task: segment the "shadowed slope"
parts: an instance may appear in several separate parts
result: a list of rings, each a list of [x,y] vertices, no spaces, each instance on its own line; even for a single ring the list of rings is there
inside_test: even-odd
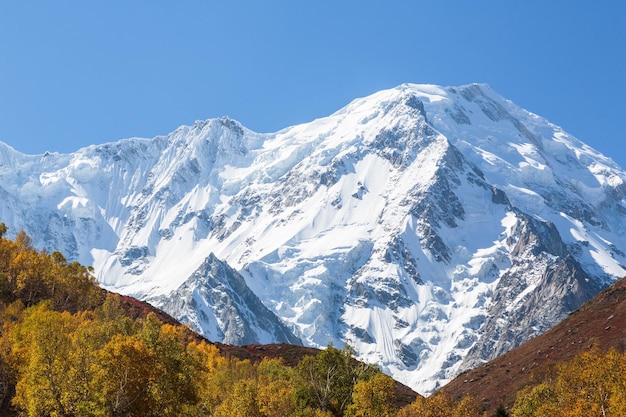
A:
[[[540,381],[556,364],[570,360],[580,353],[593,347],[598,347],[603,350],[615,349],[620,352],[626,352],[626,278],[623,278],[600,293],[552,329],[493,360],[460,375],[441,389],[455,397],[461,397],[467,394],[471,395],[488,410],[493,411],[500,403],[510,408],[514,402],[516,393],[527,384]]]

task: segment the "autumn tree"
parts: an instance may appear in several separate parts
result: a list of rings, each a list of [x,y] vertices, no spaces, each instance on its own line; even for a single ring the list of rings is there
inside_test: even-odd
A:
[[[555,389],[550,382],[543,382],[534,386],[525,387],[517,393],[515,404],[512,410],[512,417],[533,417],[538,416],[541,409],[550,407],[557,402]]]
[[[149,394],[149,388],[161,370],[154,352],[150,351],[143,340],[136,336],[129,336],[115,335],[103,349],[98,352],[98,366],[94,384],[100,396],[100,401],[110,416],[142,416],[151,415],[159,405],[153,403]]]
[[[230,366],[230,360],[222,356],[219,351],[215,346],[205,342],[190,342],[187,346],[187,355],[199,374],[195,382],[198,396],[198,401],[195,405],[198,415],[212,415],[219,404],[223,401],[226,396],[227,391],[232,383],[228,376],[228,370]]]
[[[159,404],[159,415],[164,417],[177,416],[197,403],[198,399],[196,380],[201,374],[187,353],[186,347],[188,342],[184,327],[165,324],[158,327],[156,338],[150,348],[156,355],[160,368],[159,372],[150,387],[150,394],[153,402]],[[150,316],[150,320],[155,320],[155,316]]]
[[[351,348],[338,349],[330,345],[315,356],[304,357],[297,366],[297,370],[302,382],[296,394],[301,406],[309,406],[314,409],[319,409],[323,411],[330,411],[333,415],[338,417],[343,415],[352,398],[353,387],[359,380],[369,377],[376,371],[373,367],[356,361],[353,357],[353,352]]]
[[[473,398],[468,396],[463,398],[457,403],[454,399],[444,392],[439,392],[427,398],[419,396],[414,402],[404,407],[398,412],[397,417],[477,417],[481,416],[480,409]]]
[[[76,326],[76,320],[67,312],[61,313],[50,310],[46,303],[29,309],[25,314],[24,322],[12,333],[13,343],[12,360],[18,370],[18,376],[13,404],[26,411],[27,416],[55,415],[60,416],[71,416],[71,406],[66,394],[70,388],[66,374],[71,365],[69,361],[71,346],[70,334]]]
[[[264,417],[260,410],[257,398],[258,387],[255,380],[248,379],[240,379],[235,383],[231,393],[216,409],[214,417]]]
[[[50,254],[38,251],[32,247],[30,238],[22,231],[17,236],[14,243],[5,239],[0,239],[0,301],[11,302],[19,299],[28,307],[36,304],[44,300],[50,300],[55,310],[75,312],[81,310],[94,308],[101,300],[101,292],[97,285],[91,269],[83,266],[76,262],[68,263],[62,254],[58,252]]]
[[[397,417],[452,417],[455,406],[454,402],[451,397],[444,393],[439,393],[427,398],[423,397],[419,397],[412,403],[402,408],[398,413]]]
[[[259,410],[265,417],[277,417],[290,416],[294,414],[296,410],[296,374],[294,369],[284,366],[280,360],[266,358],[257,366],[257,382],[258,388],[256,393]]]
[[[556,376],[548,379],[534,386],[527,387],[518,393],[515,404],[512,410],[512,417],[531,417],[549,415],[558,415],[566,417],[592,417],[623,416],[626,409],[626,360],[625,356],[613,350],[602,354],[597,348],[582,353],[571,361],[557,366]]]
[[[395,383],[393,379],[388,376],[381,373],[377,373],[367,379],[362,379],[355,384],[352,397],[352,403],[347,407],[345,417],[390,417],[395,416],[396,411],[393,405],[395,394]]]

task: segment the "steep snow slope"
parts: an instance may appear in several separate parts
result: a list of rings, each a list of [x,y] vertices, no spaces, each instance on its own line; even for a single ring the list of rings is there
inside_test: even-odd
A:
[[[0,149],[0,215],[12,230],[26,229],[37,245],[64,252],[69,257],[94,266],[102,285],[152,302],[211,336],[237,342],[298,340],[316,346],[349,342],[363,359],[380,364],[384,370],[423,393],[430,392],[462,370],[505,351],[552,326],[610,282],[626,274],[626,174],[610,160],[548,122],[512,104],[483,84],[452,88],[407,84],[357,100],[330,116],[271,134],[257,134],[228,119],[207,120],[154,139],[132,139],[83,149],[73,154],[26,156],[3,145]]]
[[[300,345],[301,341],[274,315],[270,312],[247,286],[243,277],[218,259],[211,253],[204,262],[183,285],[173,292],[154,302],[167,311],[174,311],[180,320],[202,331],[209,340],[219,340],[227,344],[240,345],[262,343],[267,344],[277,341],[285,341],[291,344]]]

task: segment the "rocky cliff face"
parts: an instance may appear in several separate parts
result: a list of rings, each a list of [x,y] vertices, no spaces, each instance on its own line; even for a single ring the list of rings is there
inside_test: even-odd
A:
[[[105,287],[150,301],[213,339],[230,343],[286,342],[317,346],[351,344],[361,359],[379,364],[384,370],[422,393],[430,392],[463,370],[501,353],[546,330],[610,282],[626,274],[626,174],[610,160],[547,121],[512,104],[483,84],[451,88],[421,85],[404,85],[356,100],[331,116],[269,134],[254,133],[229,118],[202,121],[154,139],[131,139],[82,149],[73,154],[25,156],[4,145],[0,147],[0,216],[13,232],[25,228],[38,246],[64,252],[68,258],[94,265],[98,280]]]
[[[167,311],[175,312],[178,319],[191,326],[210,340],[219,340],[226,344],[239,345],[262,343],[274,343],[278,341],[299,345],[301,341],[268,309],[262,303],[246,284],[242,276],[226,264],[219,260],[211,253],[200,267],[174,292],[149,301]]]
[[[520,214],[521,218],[509,239],[513,263],[501,277],[494,291],[485,322],[481,327],[478,340],[463,359],[461,370],[470,369],[502,354],[550,328],[565,318],[603,288],[603,283],[593,279],[586,273],[584,269],[569,252],[554,224]]]

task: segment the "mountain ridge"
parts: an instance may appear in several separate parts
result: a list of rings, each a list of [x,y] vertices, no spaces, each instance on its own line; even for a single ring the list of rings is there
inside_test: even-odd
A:
[[[457,87],[405,84],[356,100],[327,117],[266,134],[252,132],[230,118],[204,120],[152,139],[132,139],[84,148],[74,154],[29,156],[7,151],[0,168],[0,214],[11,230],[25,229],[38,246],[62,251],[70,259],[93,265],[103,287],[171,307],[169,314],[189,317],[190,308],[165,301],[170,294],[177,300],[206,290],[208,281],[200,281],[179,291],[210,254],[233,269],[268,310],[261,315],[284,325],[307,346],[350,343],[362,360],[381,364],[382,369],[420,392],[432,392],[467,367],[475,366],[551,327],[603,287],[626,274],[623,232],[626,228],[626,174],[615,163],[547,121],[514,105],[483,84]],[[261,311],[238,312],[221,322],[241,321],[251,337],[259,332],[249,319]],[[208,277],[219,283],[220,296],[233,298],[224,277]],[[213,335],[227,334],[212,324],[196,330]],[[521,335],[505,331],[516,327]],[[489,342],[497,337],[497,348]]]

